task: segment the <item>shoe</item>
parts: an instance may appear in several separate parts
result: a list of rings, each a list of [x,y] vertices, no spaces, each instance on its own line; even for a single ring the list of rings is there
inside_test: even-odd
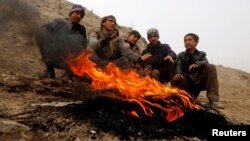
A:
[[[43,78],[48,78],[55,79],[55,73],[56,72],[52,71],[45,70],[43,76]]]
[[[223,103],[222,105],[220,102],[214,102],[210,101],[208,104],[208,106],[213,108],[224,109]]]

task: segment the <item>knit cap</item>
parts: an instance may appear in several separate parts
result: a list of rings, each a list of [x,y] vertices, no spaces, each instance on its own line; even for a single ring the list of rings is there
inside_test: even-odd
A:
[[[82,7],[82,6],[77,4],[73,4],[73,5],[70,11],[69,16],[74,12],[78,11],[81,12],[82,17],[84,17],[85,13],[84,7]]]
[[[159,33],[158,29],[154,28],[150,28],[149,30],[148,28],[147,35],[148,39],[150,36],[151,35],[153,34],[158,36],[159,39]]]

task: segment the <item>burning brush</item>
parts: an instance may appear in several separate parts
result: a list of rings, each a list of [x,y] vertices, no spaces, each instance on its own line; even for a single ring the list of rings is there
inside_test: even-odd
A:
[[[115,98],[119,101],[123,102],[127,102],[138,105],[139,108],[132,109],[128,107],[127,111],[130,115],[139,118],[142,113],[148,117],[152,117],[156,116],[156,111],[161,113],[161,115],[167,123],[175,120],[183,116],[186,111],[193,109],[200,110],[200,106],[196,104],[191,96],[186,91],[168,86],[166,86],[153,79],[148,76],[144,77],[139,76],[138,74],[131,69],[127,70],[121,70],[113,64],[111,62],[104,70],[97,67],[96,64],[90,61],[89,58],[92,54],[84,51],[76,58],[67,60],[67,64],[68,64],[73,73],[80,77],[87,75],[92,78],[92,86],[94,90],[102,90],[115,89],[119,91],[119,99]]]

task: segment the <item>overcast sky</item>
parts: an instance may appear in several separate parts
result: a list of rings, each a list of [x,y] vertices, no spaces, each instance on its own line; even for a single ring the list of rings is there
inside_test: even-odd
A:
[[[250,73],[250,0],[68,0],[69,2],[80,4],[89,10],[93,10],[94,13],[101,17],[112,14],[117,18],[118,24],[125,26],[131,27],[141,33],[143,37],[146,37],[146,33],[149,28],[154,27],[158,29],[160,33],[160,41],[163,43],[168,43],[177,54],[185,49],[183,42],[184,35],[191,32],[199,35],[200,39],[197,49],[207,52],[207,57],[210,63],[217,65],[239,69]]]

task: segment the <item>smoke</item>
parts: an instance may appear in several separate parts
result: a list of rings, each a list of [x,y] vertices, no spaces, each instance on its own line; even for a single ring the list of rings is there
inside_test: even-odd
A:
[[[56,24],[49,26],[51,30],[42,27],[41,23],[40,14],[38,8],[34,5],[32,5],[31,0],[0,0],[0,34],[1,40],[8,39],[7,33],[9,33],[25,37],[28,41],[35,37],[38,46],[42,57],[45,64],[49,63],[51,65],[55,66],[56,68],[60,68],[64,69],[66,65],[65,64],[65,59],[70,55],[75,55],[81,52],[83,47],[86,42],[80,34],[73,33],[68,29],[65,30],[65,28],[61,30],[61,25]]]
[[[60,28],[62,23],[57,23],[56,21],[55,28],[56,29],[49,29],[47,28],[53,26],[53,22],[48,25],[40,29],[37,35],[36,36],[36,41],[40,50],[43,60],[48,66],[53,66],[59,69],[68,69],[66,64],[65,63],[66,59],[69,57],[73,57],[78,55],[82,50],[84,46],[84,42],[83,36],[82,36],[78,33],[74,33],[68,29],[64,28]]]
[[[20,0],[0,0],[1,5],[0,6],[0,34],[1,32],[0,36],[4,35],[8,32],[10,31],[22,33],[25,35],[31,35],[34,33],[34,29],[39,25],[37,21],[38,21],[39,15],[39,11],[35,6],[30,3],[25,2]]]

